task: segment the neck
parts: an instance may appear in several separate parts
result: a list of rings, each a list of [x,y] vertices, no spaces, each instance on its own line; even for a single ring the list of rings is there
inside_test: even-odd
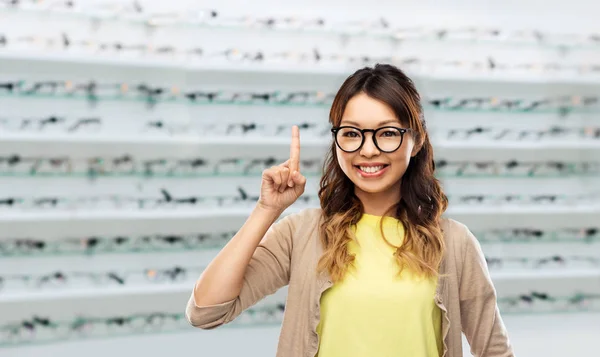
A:
[[[401,198],[399,185],[395,185],[388,190],[381,192],[372,193],[363,191],[355,187],[355,193],[363,205],[364,213],[377,216],[383,216],[387,214],[390,215],[389,209],[400,201]]]

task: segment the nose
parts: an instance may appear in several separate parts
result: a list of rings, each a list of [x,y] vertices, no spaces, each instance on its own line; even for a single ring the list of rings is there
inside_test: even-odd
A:
[[[365,139],[362,147],[360,150],[360,154],[365,157],[368,158],[381,154],[379,150],[376,146],[373,139],[373,133],[365,133]]]

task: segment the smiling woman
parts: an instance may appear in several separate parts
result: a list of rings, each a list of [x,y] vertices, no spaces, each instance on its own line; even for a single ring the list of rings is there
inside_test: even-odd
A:
[[[321,226],[322,239],[325,251],[320,267],[329,271],[335,280],[340,279],[345,273],[347,266],[338,262],[351,260],[344,248],[350,241],[343,228],[356,223],[363,213],[381,216],[390,214],[400,220],[407,230],[404,244],[396,251],[401,266],[408,266],[420,273],[435,277],[443,254],[444,246],[439,220],[447,205],[447,199],[438,180],[434,177],[433,150],[427,134],[419,95],[412,82],[405,74],[393,66],[379,65],[372,69],[359,70],[343,84],[335,98],[330,113],[330,122],[336,137],[327,156],[319,194],[325,218]]]
[[[285,285],[289,286],[277,356],[362,357],[366,356],[437,357],[463,357],[461,333],[466,335],[474,355],[480,357],[514,357],[496,302],[496,296],[480,246],[467,227],[458,222],[441,217],[447,206],[447,198],[434,174],[433,150],[426,130],[419,96],[411,80],[400,70],[390,65],[378,65],[373,68],[361,68],[346,80],[335,97],[330,114],[333,138],[326,160],[319,190],[320,208],[289,215],[274,224],[280,215],[303,194],[306,180],[299,172],[300,142],[298,127],[293,127],[289,160],[263,172],[260,199],[247,221],[209,265],[198,280],[187,306],[186,315],[192,325],[206,329],[213,328],[232,321],[248,308]]]

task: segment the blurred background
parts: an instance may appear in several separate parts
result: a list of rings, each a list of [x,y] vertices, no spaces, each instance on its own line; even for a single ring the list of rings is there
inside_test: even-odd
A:
[[[423,96],[425,115],[436,151],[437,171],[451,200],[447,216],[467,224],[481,242],[498,294],[498,302],[518,357],[598,355],[597,339],[600,334],[600,133],[600,30],[597,18],[599,5],[591,0],[551,1],[338,1],[184,1],[0,0],[0,356],[186,356],[274,356],[285,299],[285,289],[262,301],[230,325],[210,332],[189,327],[182,313],[194,283],[203,268],[243,223],[259,194],[261,171],[288,158],[291,125],[301,126],[301,171],[309,178],[305,195],[284,214],[319,205],[316,196],[323,155],[331,140],[327,118],[333,95],[344,79],[356,69],[379,62],[396,64],[414,79]]]

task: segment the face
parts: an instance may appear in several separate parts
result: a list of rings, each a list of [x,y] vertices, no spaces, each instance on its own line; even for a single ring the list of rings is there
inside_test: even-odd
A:
[[[350,180],[354,183],[357,196],[362,199],[367,195],[379,194],[388,195],[392,198],[398,198],[400,191],[401,179],[409,164],[411,157],[416,154],[414,139],[409,132],[405,133],[401,145],[396,151],[389,153],[380,151],[373,142],[373,133],[366,132],[364,136],[364,144],[360,149],[351,153],[345,152],[336,146],[336,155],[341,168]],[[370,97],[364,93],[360,93],[351,98],[347,104],[339,126],[352,126],[362,129],[375,129],[385,126],[391,126],[403,128],[407,128],[396,116],[391,107],[384,103]],[[391,133],[379,132],[376,137],[381,137],[378,142],[383,149],[387,151],[382,142]]]

